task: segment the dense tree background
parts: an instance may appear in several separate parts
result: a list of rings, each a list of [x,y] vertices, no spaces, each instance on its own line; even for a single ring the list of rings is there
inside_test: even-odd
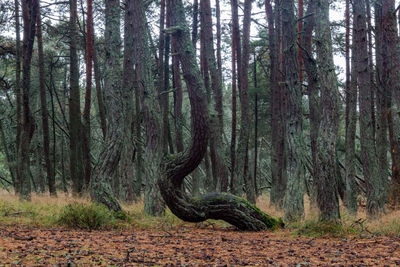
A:
[[[224,219],[243,229],[261,229],[266,227],[254,205],[261,194],[269,194],[271,205],[284,211],[286,221],[296,221],[304,216],[304,196],[308,194],[312,208],[318,208],[321,220],[340,221],[339,206],[342,202],[352,215],[365,210],[371,219],[400,204],[400,71],[398,3],[393,0],[345,0],[333,4],[325,0],[193,1],[167,0],[153,1],[131,0],[80,0],[58,1],[23,0],[7,1],[1,0],[0,9],[0,188],[16,192],[21,199],[29,200],[32,192],[54,196],[62,192],[76,196],[87,196],[115,211],[121,211],[120,202],[144,201],[145,213],[156,216],[164,214],[166,205],[179,217],[193,221],[214,218]],[[231,209],[231,218],[216,216],[219,209]],[[345,14],[339,20],[329,14]],[[235,196],[244,196],[249,202]]]

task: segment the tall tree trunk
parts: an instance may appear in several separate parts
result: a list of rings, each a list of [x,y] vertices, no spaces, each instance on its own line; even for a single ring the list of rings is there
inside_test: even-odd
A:
[[[134,117],[133,102],[133,95],[135,79],[134,70],[134,61],[133,57],[134,49],[134,41],[132,33],[133,32],[132,17],[133,14],[131,10],[127,9],[125,11],[124,36],[124,56],[123,69],[122,86],[124,105],[124,122],[125,126],[124,137],[124,144],[120,162],[122,193],[121,191],[121,196],[124,201],[131,202],[141,195],[134,194],[139,190],[135,190],[136,183],[135,185],[133,162],[135,153],[134,140],[134,126],[133,121]]]
[[[350,0],[346,0],[346,119],[345,117],[346,123],[345,151],[346,183],[346,203],[349,213],[353,215],[357,215],[357,191],[355,179],[356,164],[355,143],[356,132],[357,114],[357,75],[355,65],[354,47],[355,43],[354,34],[354,24],[355,20],[353,20],[353,52],[351,60],[351,70],[350,67]]]
[[[225,164],[226,160],[224,160],[223,142],[222,138],[223,134],[223,118],[222,95],[222,81],[215,57],[213,42],[212,28],[211,5],[209,0],[201,0],[201,13],[203,17],[202,31],[204,31],[204,41],[205,55],[210,77],[211,75],[211,85],[213,92],[213,97],[214,109],[216,114],[216,118],[212,118],[212,129],[210,143],[210,148],[212,156],[212,160],[214,181],[214,188],[216,189],[218,184],[220,184],[221,191],[226,192],[228,185],[228,171]]]
[[[21,52],[20,29],[20,16],[19,7],[20,5],[18,0],[15,0],[15,19],[16,41],[16,49],[15,60],[16,64],[15,71],[16,69],[15,76],[15,85],[16,107],[16,141],[15,158],[18,159],[19,152],[21,140],[21,131],[22,127],[21,112],[22,106],[21,83]],[[19,193],[21,182],[19,179],[20,178],[18,174],[19,170],[18,169],[19,165],[17,161],[16,167],[15,174],[16,172],[14,187],[15,193]]]
[[[375,149],[375,142],[373,134],[373,129],[371,116],[370,101],[371,94],[370,93],[370,76],[368,70],[368,46],[367,41],[366,18],[365,1],[363,0],[353,1],[353,8],[355,23],[355,47],[357,48],[355,52],[356,61],[357,77],[359,92],[360,124],[361,157],[366,184],[367,204],[367,215],[371,217],[375,217],[382,213],[384,208],[385,200],[382,190],[385,186],[378,172],[377,159]]]
[[[232,24],[232,41],[235,48],[236,70],[236,74],[237,82],[235,78],[235,81],[240,93],[241,89],[241,78],[242,80],[241,71],[241,65],[242,53],[239,22],[238,7],[239,4],[237,0],[231,0]],[[244,176],[240,176],[237,172],[238,168],[238,158],[237,151],[235,151],[234,169],[232,171],[233,175],[231,175],[231,193],[238,195],[242,195],[244,191],[243,188],[244,180]],[[231,149],[233,144],[236,148],[236,139],[235,143],[231,143]],[[235,130],[235,140],[236,138],[236,128],[231,130]],[[236,106],[236,99],[235,101],[235,108]],[[235,115],[236,117],[236,110]],[[206,86],[207,89],[207,83]]]
[[[69,103],[70,135],[70,174],[72,182],[72,190],[74,194],[81,194],[84,183],[84,167],[82,145],[82,125],[81,118],[80,99],[79,74],[77,48],[77,0],[70,0],[70,41],[70,86]]]
[[[241,115],[239,140],[238,140],[236,172],[237,177],[243,177],[245,184],[246,197],[251,203],[255,203],[256,200],[253,182],[249,174],[248,154],[248,150],[250,131],[251,127],[250,122],[248,89],[248,74],[250,50],[250,34],[251,12],[251,7],[252,5],[251,0],[246,0],[244,4],[243,32],[242,37],[242,47],[241,62],[239,66],[241,75],[239,90],[239,94]]]
[[[168,153],[168,146],[169,124],[168,117],[169,103],[169,99],[168,86],[169,84],[168,69],[169,62],[167,61],[169,57],[169,37],[165,35],[164,31],[166,19],[165,12],[165,0],[161,0],[160,23],[159,51],[158,81],[158,85],[161,110],[163,118],[162,123],[162,140],[163,154]]]
[[[235,182],[236,154],[236,141],[237,119],[237,82],[236,61],[237,63],[236,56],[236,41],[234,37],[234,31],[232,27],[232,52],[231,50],[232,57],[231,61],[232,69],[232,116],[231,133],[230,156],[231,161],[230,184],[230,190],[233,192],[235,186]]]
[[[320,220],[325,221],[337,221],[340,219],[339,208],[338,187],[336,174],[336,141],[339,123],[339,94],[333,58],[332,43],[329,16],[329,0],[323,0],[318,2],[316,9],[316,14],[315,23],[317,44],[316,44],[319,86],[321,95],[321,102],[322,112],[320,124],[320,130],[317,141],[317,164],[318,168],[317,175],[315,182],[317,191],[317,202],[320,212]]]
[[[395,1],[391,0],[382,0],[382,41],[383,71],[382,80],[384,88],[384,91],[391,95],[390,117],[389,118],[390,136],[392,163],[392,183],[389,195],[389,199],[392,205],[399,206],[400,204],[400,113],[400,79],[399,77],[400,73],[399,69],[400,65],[399,42],[399,38],[397,32],[395,6]],[[381,187],[379,187],[379,198],[382,202],[386,200],[386,195],[383,187],[387,182],[387,175],[382,175]]]
[[[371,118],[373,130],[373,135],[375,139],[376,133],[376,126],[375,105],[375,86],[373,68],[373,56],[372,49],[373,51],[372,33],[373,29],[372,28],[372,21],[370,1],[366,1],[367,26],[368,46],[368,69],[370,76],[370,81],[371,85],[370,90],[371,97],[370,98]]]
[[[257,175],[258,155],[258,97],[257,90],[258,92],[257,75],[257,62],[256,51],[254,47],[253,69],[253,77],[254,87],[256,91],[254,98],[254,156],[253,177],[254,189],[256,197],[259,195],[257,184]]]
[[[198,222],[211,218],[225,220],[243,230],[259,230],[276,227],[278,223],[276,220],[263,213],[247,202],[233,195],[216,193],[201,196],[197,199],[190,198],[182,189],[182,184],[185,176],[191,173],[201,162],[207,149],[209,133],[207,106],[204,83],[202,82],[201,75],[196,63],[195,54],[190,40],[188,27],[185,21],[182,1],[178,0],[167,0],[170,6],[175,8],[169,9],[171,21],[171,27],[169,31],[175,39],[180,60],[184,77],[188,90],[191,107],[192,123],[192,141],[189,149],[172,160],[163,164],[164,175],[159,177],[159,185],[163,197],[172,212],[180,218],[187,221]]]
[[[108,107],[107,114],[108,123],[107,130],[107,134],[101,151],[99,157],[99,162],[91,180],[91,189],[90,193],[93,200],[106,206],[111,210],[119,212],[121,208],[114,196],[112,186],[117,176],[118,167],[120,160],[123,143],[123,134],[125,129],[122,106],[123,99],[121,93],[121,81],[122,75],[120,63],[121,55],[120,46],[121,42],[120,37],[120,0],[105,0],[105,15],[105,76],[104,80],[105,92],[105,101]]]
[[[106,112],[103,100],[103,94],[101,89],[101,85],[100,70],[98,65],[97,52],[96,48],[94,46],[94,39],[93,41],[93,62],[96,90],[96,94],[98,106],[100,120],[101,130],[102,128],[103,140],[104,138],[105,140],[107,127],[106,122]]]
[[[278,84],[281,80],[280,71],[280,62],[281,55],[279,39],[278,35],[281,30],[280,26],[279,17],[280,10],[276,5],[273,11],[270,0],[265,1],[265,6],[268,24],[268,32],[270,55],[270,78],[271,112],[271,178],[272,176],[270,198],[271,204],[279,208],[283,208],[283,203],[286,186],[286,178],[284,164],[284,140],[285,136],[282,113],[283,109],[282,104],[282,87]]]
[[[41,109],[42,121],[43,141],[43,145],[45,161],[46,167],[47,179],[49,190],[51,196],[56,196],[55,179],[53,168],[50,158],[50,140],[48,120],[47,102],[46,95],[45,82],[44,63],[43,46],[42,37],[41,16],[40,5],[39,3],[37,18],[37,31],[38,53],[39,81],[40,97]]]
[[[36,28],[35,26],[38,9],[39,4],[37,0],[29,1],[31,0],[22,0],[23,23],[24,27],[22,54],[22,101],[23,106],[22,115],[22,127],[20,149],[18,156],[18,166],[17,179],[20,183],[20,187],[18,191],[20,199],[30,200],[31,199],[30,162],[29,152],[30,150],[30,145],[35,128],[34,118],[31,113],[30,106],[30,89],[31,83],[30,76],[32,53]]]
[[[316,2],[313,0],[308,1],[307,14],[304,23],[304,32],[302,40],[302,44],[304,51],[302,52],[302,56],[307,77],[308,84],[307,86],[308,92],[310,131],[310,140],[312,160],[312,172],[313,182],[308,187],[308,193],[310,197],[311,207],[312,208],[316,207],[316,190],[314,182],[318,178],[317,159],[317,141],[320,125],[320,100],[318,86],[318,78],[317,63],[313,55],[313,31],[315,27],[315,15],[309,15],[311,14],[315,14],[316,8]]]
[[[90,121],[91,98],[92,84],[92,73],[93,51],[93,35],[94,37],[93,28],[93,7],[92,0],[87,0],[87,20],[86,27],[87,25],[86,36],[86,89],[84,110],[83,117],[84,124],[83,127],[84,128],[83,135],[83,146],[85,170],[85,185],[87,189],[90,183],[91,173],[90,141],[91,134]]]
[[[160,164],[163,157],[162,136],[162,127],[159,102],[157,100],[157,90],[154,86],[153,82],[149,45],[149,33],[146,26],[147,23],[145,13],[144,2],[141,0],[131,0],[129,8],[133,13],[133,35],[135,42],[134,56],[136,69],[136,75],[138,88],[141,98],[143,114],[143,123],[146,135],[146,148],[144,157],[145,161],[145,177],[144,208],[145,212],[150,215],[155,216],[163,215],[165,211],[165,205],[160,194],[160,189],[157,185],[157,178],[161,176],[161,168]]]
[[[285,72],[287,101],[286,122],[286,129],[288,148],[288,180],[287,189],[285,195],[284,205],[285,209],[285,219],[289,221],[299,220],[304,214],[304,205],[303,201],[304,187],[304,167],[302,163],[304,147],[303,144],[302,121],[302,93],[298,77],[298,70],[296,38],[296,21],[294,15],[294,4],[293,0],[282,0],[282,18],[284,53],[284,66]]]

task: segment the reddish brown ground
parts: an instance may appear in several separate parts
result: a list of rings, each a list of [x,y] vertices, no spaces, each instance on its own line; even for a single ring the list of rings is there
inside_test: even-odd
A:
[[[0,225],[0,265],[16,264],[27,265],[48,265],[52,264],[97,265],[158,266],[240,266],[244,265],[257,266],[303,266],[307,265],[338,266],[370,266],[375,265],[400,266],[400,238],[389,237],[349,238],[326,238],[296,237],[286,231],[249,233],[234,231],[226,229],[201,229],[197,227],[184,225],[167,231],[156,230],[102,231],[79,231],[60,228],[44,229],[33,228],[22,226],[10,226]]]

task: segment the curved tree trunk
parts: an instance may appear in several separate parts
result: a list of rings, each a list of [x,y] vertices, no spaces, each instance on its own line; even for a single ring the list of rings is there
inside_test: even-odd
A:
[[[243,199],[233,195],[222,193],[211,193],[195,199],[189,197],[182,188],[183,179],[198,166],[203,158],[207,148],[207,143],[209,136],[209,130],[206,95],[205,97],[205,90],[195,58],[193,47],[189,35],[189,29],[185,21],[183,5],[181,0],[167,0],[174,9],[169,9],[171,21],[171,27],[167,30],[175,40],[180,62],[181,62],[183,74],[188,90],[191,107],[192,127],[193,136],[189,149],[184,153],[162,164],[164,175],[160,176],[158,182],[162,195],[166,203],[173,213],[180,218],[186,221],[195,222],[200,222],[209,219],[222,219],[234,225],[242,230],[260,230],[277,227],[279,222],[262,212],[253,205]]]

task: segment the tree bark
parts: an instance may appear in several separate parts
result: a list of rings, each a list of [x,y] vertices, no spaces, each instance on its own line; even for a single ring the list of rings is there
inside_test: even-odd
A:
[[[161,110],[158,100],[158,92],[154,85],[153,81],[152,70],[149,46],[149,33],[146,26],[147,24],[145,13],[144,1],[140,0],[131,0],[130,5],[133,15],[133,37],[136,42],[133,57],[135,61],[135,71],[138,89],[141,99],[143,115],[143,125],[145,129],[146,139],[145,143],[146,149],[144,155],[145,188],[144,197],[144,211],[148,214],[154,216],[164,215],[165,211],[165,205],[160,194],[160,190],[157,185],[157,180],[161,175],[161,170],[160,163],[163,157],[162,136]]]
[[[70,37],[70,86],[69,103],[70,135],[70,174],[72,182],[72,190],[74,194],[81,194],[84,183],[84,167],[82,145],[82,128],[81,115],[80,100],[79,77],[78,59],[77,50],[77,41],[78,37],[77,28],[77,0],[70,0]]]
[[[230,184],[230,189],[233,193],[235,183],[236,153],[236,142],[237,120],[237,82],[236,61],[237,63],[236,56],[236,41],[234,37],[234,31],[232,27],[232,49],[231,53],[232,55],[231,63],[232,69],[232,116],[231,133],[230,156],[231,161]]]
[[[101,127],[103,136],[103,140],[105,139],[106,135],[107,126],[106,121],[106,112],[104,104],[103,95],[101,85],[100,70],[98,65],[97,52],[96,48],[95,47],[93,43],[93,62],[95,81],[96,90],[96,94],[98,106],[100,122]]]
[[[357,112],[357,74],[355,66],[355,58],[354,54],[355,50],[354,26],[355,20],[353,20],[353,42],[352,46],[353,52],[351,60],[351,71],[350,68],[350,0],[346,0],[346,119],[345,117],[346,123],[345,151],[346,183],[346,203],[348,210],[351,215],[357,215],[357,191],[355,179],[356,171],[356,161],[355,140],[356,134]]]
[[[124,135],[124,144],[120,163],[121,177],[121,187],[122,191],[120,196],[124,201],[131,202],[137,199],[140,195],[136,195],[136,192],[141,191],[136,189],[133,161],[137,150],[134,146],[135,145],[134,134],[135,134],[133,121],[134,117],[133,102],[133,95],[135,83],[134,58],[133,60],[134,46],[134,39],[132,34],[133,30],[133,12],[127,7],[132,7],[129,3],[125,8],[124,39],[124,55],[122,81],[122,86],[124,109],[124,122],[125,126]]]
[[[237,0],[231,0],[232,24],[232,41],[236,51],[235,50],[236,68],[236,73],[237,85],[240,95],[241,87],[241,81],[242,77],[241,72],[241,66],[242,52],[240,32],[239,22],[238,7],[239,4]],[[231,190],[232,194],[241,195],[243,194],[244,176],[240,176],[237,172],[238,168],[238,161],[237,148],[235,151],[234,169],[231,171],[234,172],[231,176]],[[231,148],[232,150],[232,145],[237,146],[235,141],[235,143],[231,143]],[[235,139],[236,139],[236,126],[235,128]],[[236,99],[235,101],[235,108],[236,106]],[[235,115],[236,117],[236,110]]]
[[[302,154],[304,150],[303,142],[302,123],[302,93],[298,77],[298,70],[296,38],[296,21],[294,15],[294,0],[283,0],[281,5],[282,9],[282,18],[284,53],[284,65],[286,84],[287,105],[286,118],[286,135],[288,146],[288,180],[284,203],[285,217],[286,221],[294,221],[300,219],[304,214],[304,205],[303,201],[304,187],[304,167],[302,163]]]
[[[270,198],[271,204],[279,208],[283,208],[283,201],[287,183],[286,178],[284,164],[284,150],[285,136],[283,115],[282,98],[282,87],[278,84],[282,79],[279,68],[280,66],[279,62],[281,57],[280,45],[278,36],[280,31],[280,22],[278,22],[280,9],[276,5],[273,11],[270,0],[265,0],[265,6],[268,23],[268,35],[270,54],[270,77],[271,113],[271,178],[272,176],[271,185]]]
[[[47,179],[49,191],[51,196],[56,196],[55,179],[53,168],[50,158],[50,140],[48,119],[47,102],[46,97],[45,80],[44,65],[43,44],[42,37],[41,16],[40,5],[39,3],[37,18],[37,37],[38,47],[39,79],[40,99],[42,120],[43,142],[43,147],[45,160]]]
[[[317,192],[317,201],[320,212],[320,220],[325,221],[333,221],[337,222],[340,218],[339,207],[338,188],[336,166],[336,141],[339,123],[339,94],[333,59],[332,43],[329,16],[329,0],[323,0],[318,2],[316,9],[316,14],[315,23],[317,44],[316,42],[318,73],[318,79],[321,97],[321,103],[322,111],[320,125],[320,129],[317,141],[317,176],[315,181]]]
[[[214,181],[214,189],[219,184],[222,192],[226,192],[228,185],[228,171],[225,164],[226,160],[224,160],[223,142],[222,138],[223,134],[223,118],[222,95],[222,79],[218,68],[213,45],[212,23],[211,12],[211,5],[209,0],[201,0],[201,13],[203,17],[202,31],[204,31],[204,42],[205,54],[210,77],[211,75],[211,85],[213,92],[214,100],[213,98],[214,108],[216,115],[213,119],[211,136],[210,141],[210,148],[212,156],[213,173]]]
[[[122,117],[123,113],[122,106],[123,99],[121,93],[121,81],[122,75],[120,63],[121,55],[120,46],[121,42],[120,37],[120,4],[119,0],[106,0],[105,15],[105,76],[104,80],[105,92],[105,101],[108,107],[107,114],[108,124],[106,137],[101,151],[99,157],[99,161],[97,167],[91,180],[91,188],[90,192],[92,199],[99,203],[103,204],[111,210],[118,212],[122,210],[114,195],[112,187],[114,181],[117,177],[117,171],[120,160],[123,143],[123,135],[125,128],[124,122]]]
[[[382,7],[382,66],[383,64],[382,80],[385,92],[391,95],[391,100],[389,120],[390,136],[392,163],[392,183],[389,194],[390,203],[395,206],[400,206],[400,118],[399,114],[400,110],[400,80],[399,76],[400,74],[400,57],[398,45],[399,45],[399,38],[397,33],[395,7],[395,1],[391,0],[382,0]],[[379,187],[379,197],[382,201],[386,201],[386,195],[383,187],[387,184],[387,175],[382,175],[381,187]]]
[[[36,28],[35,26],[38,9],[39,4],[37,0],[29,1],[31,0],[22,0],[23,23],[24,27],[22,54],[22,101],[22,126],[20,150],[18,156],[18,170],[17,174],[20,185],[18,192],[21,200],[30,200],[31,198],[30,163],[29,165],[30,159],[29,155],[30,145],[35,128],[34,118],[31,113],[30,106],[30,93],[31,81],[30,77],[31,63],[33,49],[34,39]]]
[[[15,76],[15,85],[16,107],[16,141],[15,158],[17,159],[15,173],[15,178],[14,189],[16,194],[18,194],[20,189],[21,181],[19,180],[18,169],[19,165],[18,162],[18,158],[21,140],[22,119],[21,118],[22,101],[21,88],[21,51],[20,28],[20,22],[19,1],[15,0],[15,19],[16,41],[16,51],[15,58],[16,66],[15,71],[16,69]]]
[[[383,192],[381,190],[385,188],[385,186],[378,172],[377,159],[375,149],[375,142],[373,134],[373,128],[371,119],[370,98],[371,97],[370,90],[370,78],[368,70],[368,50],[366,24],[366,18],[365,1],[363,0],[353,1],[353,8],[355,23],[355,47],[357,48],[355,52],[356,61],[357,77],[359,92],[360,122],[360,132],[361,154],[364,175],[366,183],[367,205],[367,215],[370,217],[376,217],[384,211],[385,200]]]
[[[92,73],[93,51],[93,35],[94,37],[93,28],[93,7],[92,0],[87,0],[87,19],[86,28],[87,26],[86,35],[86,89],[84,109],[83,118],[84,123],[83,126],[83,150],[84,154],[85,184],[86,188],[88,188],[90,184],[91,172],[90,141],[91,136],[90,119],[91,100],[92,88]]]
[[[308,192],[310,196],[311,208],[316,207],[316,190],[314,182],[318,178],[317,159],[317,141],[319,133],[320,123],[320,100],[318,86],[318,78],[317,63],[313,55],[313,33],[315,26],[315,20],[316,2],[313,0],[308,1],[307,14],[304,23],[304,32],[302,40],[302,46],[304,50],[302,54],[308,85],[307,85],[309,108],[310,136],[310,140],[312,160],[312,174],[313,182],[309,185]]]
[[[246,196],[251,203],[255,203],[256,199],[255,194],[253,181],[249,174],[248,149],[251,125],[250,124],[249,104],[248,87],[248,74],[250,50],[250,34],[251,12],[251,0],[246,0],[244,4],[243,32],[242,37],[242,50],[240,64],[238,63],[240,70],[240,79],[239,94],[241,115],[239,139],[236,156],[237,156],[236,173],[237,177],[243,177],[244,181]]]

